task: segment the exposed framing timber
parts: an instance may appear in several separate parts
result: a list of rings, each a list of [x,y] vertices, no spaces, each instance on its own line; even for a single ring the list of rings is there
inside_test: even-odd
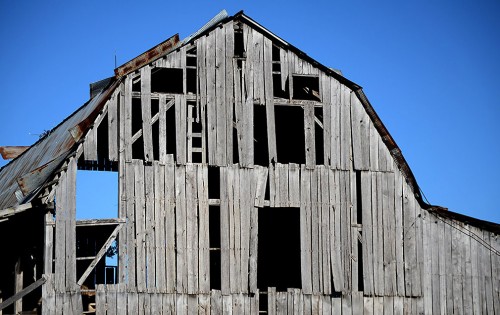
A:
[[[45,283],[47,279],[45,275],[44,274],[41,278],[31,284],[27,287],[17,293],[0,304],[0,311],[9,306],[13,303],[17,301],[33,291]]]

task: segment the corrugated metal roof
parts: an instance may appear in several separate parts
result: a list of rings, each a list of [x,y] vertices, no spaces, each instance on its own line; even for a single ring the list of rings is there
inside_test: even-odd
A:
[[[93,120],[102,109],[111,92],[117,87],[117,81],[107,89],[102,91],[76,111],[60,124],[50,131],[48,135],[38,141],[22,154],[0,169],[0,210],[16,206],[30,201],[34,196],[37,191],[58,168],[60,165],[76,148],[75,144],[81,139],[90,125],[85,122]]]

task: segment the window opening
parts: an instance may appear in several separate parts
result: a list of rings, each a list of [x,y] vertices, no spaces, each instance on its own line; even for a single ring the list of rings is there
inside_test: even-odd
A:
[[[104,244],[115,228],[117,224],[99,224],[99,219],[112,219],[118,217],[118,172],[97,172],[78,170],[76,182],[76,217],[77,221],[76,234],[77,279],[79,279]],[[106,253],[84,282],[84,286],[90,289],[94,289],[96,284],[111,284],[117,282],[118,243],[116,239]],[[97,220],[97,221],[84,224],[78,222],[86,222],[83,220]]]
[[[135,92],[140,92],[141,90],[141,84],[140,75],[138,76],[132,80],[132,91]]]
[[[324,164],[324,140],[323,117],[323,108],[321,107],[317,106],[314,108],[315,122],[315,143],[316,161],[316,165],[320,165]]]
[[[292,98],[298,100],[304,100],[321,101],[319,91],[319,76],[301,75],[293,75],[293,94]]]
[[[260,291],[267,291],[268,287],[276,287],[277,291],[285,291],[289,288],[301,288],[300,249],[300,223],[299,208],[275,208],[265,207],[258,209],[258,220],[259,218],[258,233],[259,236],[258,247],[257,285]]]
[[[183,94],[183,69],[179,68],[156,68],[151,70],[151,92],[168,93]]]
[[[276,143],[277,147],[277,159],[281,164],[290,163],[305,164],[305,143],[304,120],[304,111],[302,107],[298,106],[275,106]]]
[[[254,105],[254,164],[264,166],[269,166],[268,140],[267,129],[266,106],[258,105]]]

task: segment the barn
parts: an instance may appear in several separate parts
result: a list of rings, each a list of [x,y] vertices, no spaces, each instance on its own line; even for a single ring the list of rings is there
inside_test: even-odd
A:
[[[0,262],[0,314],[40,311],[44,314],[260,314],[500,314],[500,225],[471,218],[425,202],[409,165],[359,85],[345,78],[340,71],[323,66],[240,11],[231,17],[224,10],[185,40],[175,35],[115,69],[115,76],[90,84],[90,99],[31,147],[1,147],[1,154],[13,160],[0,170],[0,231],[2,258]],[[77,201],[78,172],[116,173],[117,209],[113,217],[78,220]],[[105,263],[108,255],[116,256],[116,266]]]

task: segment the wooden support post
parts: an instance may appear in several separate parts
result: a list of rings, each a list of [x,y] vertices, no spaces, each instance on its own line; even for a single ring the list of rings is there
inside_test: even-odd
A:
[[[23,290],[23,271],[21,267],[21,257],[19,257],[15,264],[15,269],[14,276],[15,274],[14,285],[14,291],[16,295]],[[18,298],[20,299],[17,299],[14,305],[14,313],[18,313],[22,312],[22,298]]]

